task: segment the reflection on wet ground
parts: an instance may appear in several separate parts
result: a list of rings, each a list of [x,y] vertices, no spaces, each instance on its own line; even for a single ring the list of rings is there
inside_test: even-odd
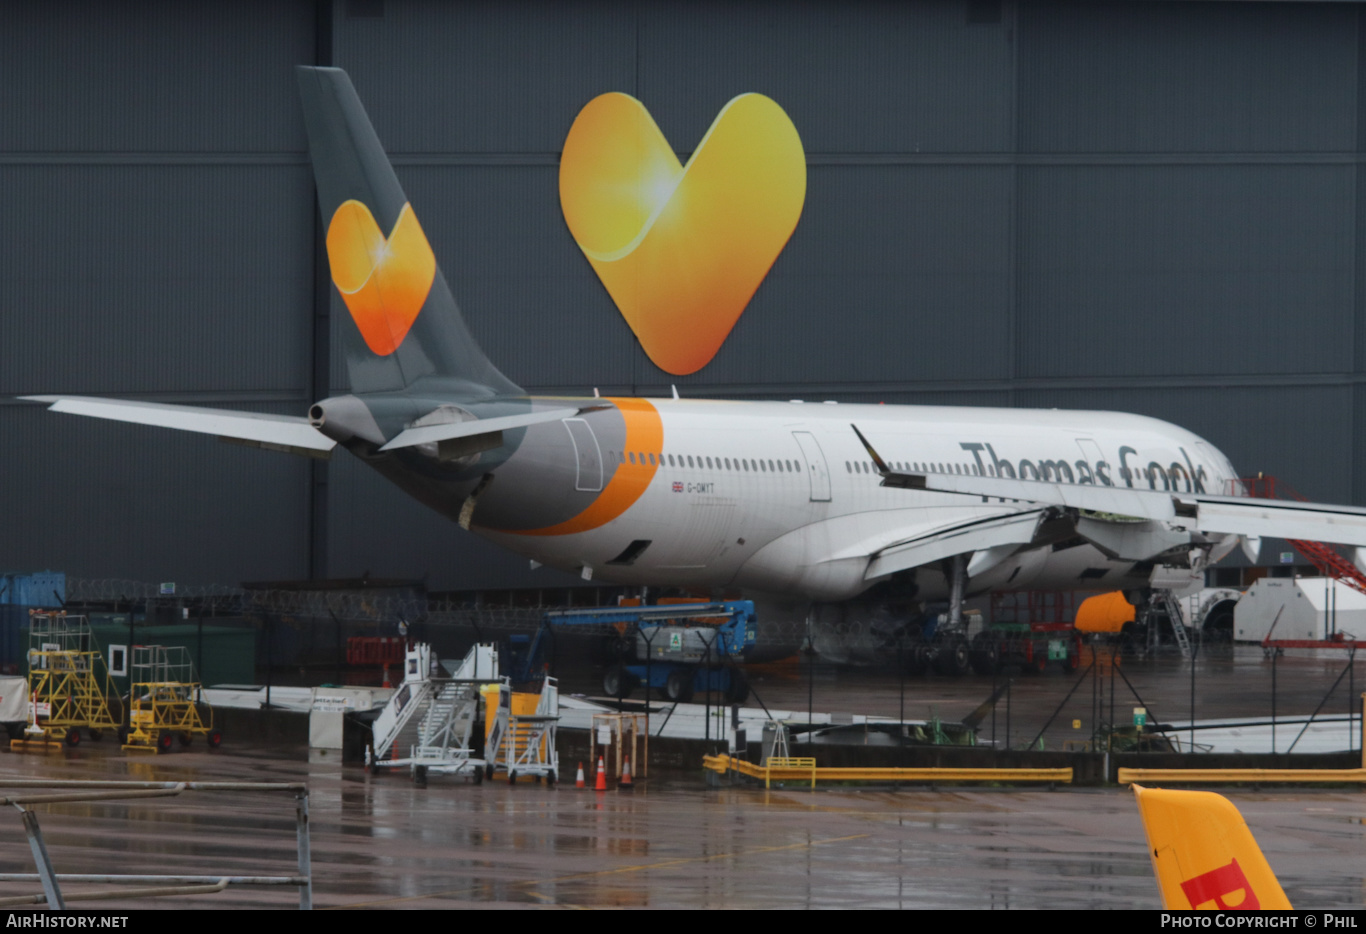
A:
[[[999,790],[819,790],[705,789],[699,773],[655,777],[632,794],[492,783],[475,786],[437,778],[423,791],[398,774],[374,777],[333,757],[272,748],[182,752],[156,758],[129,758],[107,743],[44,755],[0,754],[0,779],[34,777],[181,780],[305,781],[310,785],[315,902],[319,908],[574,907],[726,908],[753,907],[861,908],[865,907],[1152,908],[1159,906],[1141,826],[1129,792],[1121,789],[1044,792]],[[41,808],[40,819],[58,872],[292,874],[295,855],[292,800],[279,795],[206,794],[158,802],[58,805]],[[1360,857],[1366,836],[1366,796],[1352,790],[1229,792],[1260,841],[1293,903],[1305,907],[1366,906]],[[215,895],[147,900],[145,907],[295,907],[297,890],[241,888]],[[33,871],[17,812],[0,819],[0,872]],[[38,888],[7,885],[4,895]]]

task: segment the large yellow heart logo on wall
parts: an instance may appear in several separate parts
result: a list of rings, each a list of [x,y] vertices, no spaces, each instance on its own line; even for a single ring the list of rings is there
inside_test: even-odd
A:
[[[560,200],[568,227],[652,362],[675,376],[696,372],[712,360],[796,227],[804,201],[807,168],[800,139],[788,115],[771,99],[753,92],[735,97],[721,110],[685,167],[681,165],[644,105],[629,95],[609,92],[594,99],[579,113],[565,141],[560,170]]]
[[[333,280],[369,349],[380,356],[392,354],[403,341],[426,301],[436,272],[435,257],[410,205],[405,203],[387,240],[367,206],[357,200],[347,200],[338,207],[329,225],[325,241]]]

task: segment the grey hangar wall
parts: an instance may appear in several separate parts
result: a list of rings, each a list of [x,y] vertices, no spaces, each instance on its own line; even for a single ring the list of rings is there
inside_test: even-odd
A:
[[[1366,301],[1362,248],[1366,10],[1353,3],[548,3],[343,0],[127,3],[6,4],[0,90],[0,214],[8,230],[0,257],[0,518],[0,569],[61,569],[76,577],[216,583],[315,576],[425,577],[433,589],[561,585],[570,579],[499,552],[396,492],[343,451],[327,465],[155,429],[50,414],[12,397],[31,393],[88,393],[301,414],[315,398],[345,389],[345,372],[327,364],[333,329],[349,325],[326,276],[292,66],[333,63],[351,72],[476,337],[503,371],[533,392],[667,394],[671,382],[688,396],[1120,409],[1168,418],[1211,439],[1244,471],[1277,473],[1317,500],[1366,502]],[[791,115],[808,153],[808,194],[799,227],[714,362],[693,376],[672,378],[650,364],[566,230],[557,199],[557,157],[572,120],[592,96],[617,89],[639,97],[684,159],[728,99],[747,90],[769,94]]]

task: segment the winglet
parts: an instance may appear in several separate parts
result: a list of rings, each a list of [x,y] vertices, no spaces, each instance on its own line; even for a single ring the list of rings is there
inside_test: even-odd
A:
[[[1132,785],[1147,837],[1149,852],[1163,901],[1163,907],[1170,910],[1209,908],[1217,910],[1289,910],[1293,908],[1238,810],[1228,799],[1210,792],[1150,789]]]
[[[856,426],[851,423],[851,427],[867,451],[882,477],[884,486],[917,489],[926,489],[926,481],[923,475],[900,473],[892,470]]]

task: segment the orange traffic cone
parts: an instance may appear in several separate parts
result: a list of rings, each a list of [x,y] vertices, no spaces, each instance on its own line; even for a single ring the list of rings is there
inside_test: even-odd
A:
[[[383,666],[382,688],[387,689],[393,688],[390,679],[389,667],[387,664]]]
[[[586,787],[584,768],[582,762],[579,762],[576,777],[575,787],[581,789]]]
[[[623,773],[618,785],[618,790],[625,790],[629,791],[633,790],[633,785],[629,757],[625,757],[623,764]]]
[[[595,787],[595,791],[603,791],[607,790],[605,769],[602,757],[600,755],[597,769]]]

